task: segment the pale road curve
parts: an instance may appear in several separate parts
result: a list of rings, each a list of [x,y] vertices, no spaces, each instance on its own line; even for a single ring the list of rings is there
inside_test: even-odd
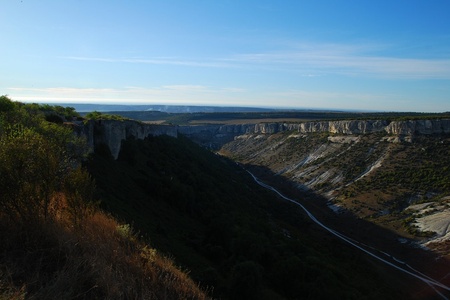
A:
[[[450,287],[447,286],[425,275],[414,269],[406,263],[401,261],[387,253],[383,252],[386,256],[412,270],[417,273],[414,273],[400,266],[396,265],[369,251],[363,248],[355,243],[360,243],[344,235],[326,226],[322,223],[310,212],[301,204],[298,202],[285,196],[273,187],[262,182],[254,175],[250,171],[246,170],[253,178],[256,183],[263,187],[273,191],[277,194],[282,198],[302,208],[311,220],[324,229],[347,243],[371,256],[376,259],[400,271],[416,278],[422,281],[428,285],[440,296],[444,299],[449,300],[446,296],[436,289],[438,287],[447,291],[450,291]]]

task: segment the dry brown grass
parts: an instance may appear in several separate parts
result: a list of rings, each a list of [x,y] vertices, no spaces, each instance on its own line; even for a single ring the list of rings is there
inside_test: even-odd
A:
[[[193,282],[186,273],[177,268],[171,260],[161,255],[155,250],[138,239],[129,226],[120,224],[112,217],[100,211],[91,210],[82,218],[82,222],[74,223],[68,212],[64,197],[60,195],[52,200],[52,220],[30,224],[21,224],[0,213],[0,299],[207,299],[207,294]]]

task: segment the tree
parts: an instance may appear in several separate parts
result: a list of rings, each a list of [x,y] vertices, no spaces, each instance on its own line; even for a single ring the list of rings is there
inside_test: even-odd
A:
[[[79,160],[85,152],[85,144],[67,127],[45,121],[42,115],[34,115],[29,113],[22,107],[18,106],[11,110],[7,103],[11,100],[1,97],[1,101],[8,110],[0,111],[1,122],[0,135],[0,205],[1,211],[10,217],[24,223],[35,222],[49,219],[50,203],[57,193],[62,191],[65,178],[73,172],[79,164]],[[77,178],[77,185],[82,185],[81,179]],[[85,180],[90,179],[83,175]]]
[[[15,105],[14,102],[10,100],[7,96],[3,95],[1,96],[0,97],[0,113],[3,113],[12,111],[15,109]]]
[[[26,222],[37,221],[40,217],[47,218],[48,214],[48,208],[51,196],[56,189],[60,179],[58,172],[60,165],[59,158],[55,150],[43,136],[31,129],[18,125],[13,127],[5,134],[3,134],[0,140],[0,186],[2,211],[6,213],[11,217]]]
[[[77,226],[81,226],[82,222],[95,208],[94,198],[95,184],[88,172],[80,167],[78,167],[71,171],[66,177],[64,183],[64,193],[66,200],[68,213],[73,225]]]

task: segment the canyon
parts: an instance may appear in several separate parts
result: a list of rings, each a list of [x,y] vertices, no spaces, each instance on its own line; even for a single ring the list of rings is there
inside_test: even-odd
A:
[[[91,120],[78,123],[76,127],[78,134],[85,137],[91,150],[105,144],[114,159],[118,158],[123,141],[130,139],[144,139],[150,136],[166,135],[176,137],[180,134],[207,148],[245,164],[265,167],[276,176],[280,176],[294,183],[298,189],[314,191],[329,200],[329,208],[337,212],[349,211],[358,217],[389,227],[410,240],[418,241],[431,247],[436,243],[442,244],[448,241],[449,232],[431,225],[429,219],[435,224],[445,223],[450,217],[450,178],[449,171],[450,119],[392,121],[386,120],[350,120],[314,121],[295,123],[275,122],[265,123],[189,125],[158,125],[129,120]],[[419,203],[432,203],[420,210],[408,208]],[[435,213],[441,222],[435,222]],[[434,206],[440,209],[429,209]]]
[[[283,181],[287,189],[306,204],[320,220],[324,220],[332,228],[344,231],[346,235],[389,253],[407,261],[415,261],[418,256],[422,257],[424,252],[417,253],[415,249],[428,249],[436,256],[430,259],[420,259],[419,270],[430,269],[422,264],[436,259],[443,261],[449,258],[450,182],[450,120],[445,119],[395,121],[381,120],[354,120],[314,121],[294,123],[276,122],[236,124],[178,125],[158,125],[128,120],[89,120],[75,124],[78,134],[85,137],[91,151],[101,148],[108,149],[112,159],[126,159],[133,161],[133,153],[123,154],[124,145],[131,140],[151,139],[155,136],[186,137],[222,156],[230,158],[246,169],[261,170],[269,182]],[[443,269],[433,274],[440,278],[449,272],[442,263]]]

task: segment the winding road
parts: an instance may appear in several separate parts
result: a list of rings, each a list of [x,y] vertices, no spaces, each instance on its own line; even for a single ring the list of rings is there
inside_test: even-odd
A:
[[[390,261],[362,247],[362,244],[328,227],[322,223],[309,211],[301,204],[298,202],[285,196],[273,187],[260,181],[256,176],[249,171],[246,170],[253,178],[255,182],[261,186],[274,192],[284,199],[302,208],[310,219],[315,223],[338,238],[356,248],[376,259],[400,271],[418,279],[430,286],[441,298],[446,300],[450,299],[437,289],[441,288],[445,292],[450,292],[450,287],[449,287],[434,279],[429,277],[415,269],[406,263],[385,252],[379,251],[391,259],[393,262]],[[376,251],[377,249],[371,248]]]

